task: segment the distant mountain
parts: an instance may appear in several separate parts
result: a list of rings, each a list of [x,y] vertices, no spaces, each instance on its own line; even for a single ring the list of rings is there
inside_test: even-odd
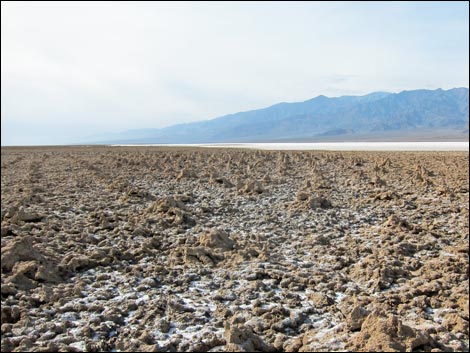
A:
[[[362,96],[346,96],[331,98],[322,95],[304,102],[292,103],[280,103],[267,108],[227,115],[210,120],[176,125],[161,129],[144,129],[127,131],[103,138],[103,143],[209,143],[232,142],[254,142],[284,140],[327,140],[333,138],[354,139],[358,136],[377,136],[405,132],[418,134],[422,131],[438,134],[442,131],[459,133],[468,135],[469,117],[469,88],[455,88],[447,90],[416,90],[397,93],[376,92]]]

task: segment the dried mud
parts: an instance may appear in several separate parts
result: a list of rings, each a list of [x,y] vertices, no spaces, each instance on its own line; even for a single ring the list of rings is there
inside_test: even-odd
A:
[[[1,169],[1,351],[406,351],[469,351],[469,207],[468,152],[377,152],[259,151],[208,149],[138,147],[47,147],[39,148],[2,148]]]

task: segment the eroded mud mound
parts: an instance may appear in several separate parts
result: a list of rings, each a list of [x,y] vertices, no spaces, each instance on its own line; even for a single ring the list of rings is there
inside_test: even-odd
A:
[[[457,351],[469,351],[468,152],[290,152],[141,147],[61,147],[53,148],[2,148],[1,236],[1,351]]]

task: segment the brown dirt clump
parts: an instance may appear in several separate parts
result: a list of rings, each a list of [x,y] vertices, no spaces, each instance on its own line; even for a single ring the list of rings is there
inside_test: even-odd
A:
[[[411,351],[419,347],[423,347],[430,343],[430,339],[428,335],[414,329],[402,323],[396,315],[385,315],[379,312],[374,312],[369,314],[362,325],[359,335],[352,340],[351,345],[351,349],[355,351],[378,352]]]

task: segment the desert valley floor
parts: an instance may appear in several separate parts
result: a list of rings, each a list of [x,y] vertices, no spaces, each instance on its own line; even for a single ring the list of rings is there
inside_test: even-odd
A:
[[[1,147],[1,351],[437,351],[469,351],[469,152],[348,152],[136,147]]]

